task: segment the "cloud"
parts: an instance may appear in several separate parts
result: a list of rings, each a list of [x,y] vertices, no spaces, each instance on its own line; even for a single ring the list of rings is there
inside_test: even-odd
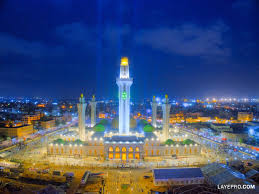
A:
[[[10,54],[16,54],[34,58],[39,58],[49,56],[60,56],[64,53],[64,48],[61,46],[50,46],[38,41],[30,41],[11,35],[3,33],[0,33],[0,43],[1,41],[0,48],[0,55],[4,56],[8,56]]]
[[[70,58],[68,56],[79,57],[84,53],[93,56],[97,52],[99,42],[103,46],[104,52],[113,50],[117,48],[119,42],[124,39],[128,39],[133,37],[134,42],[138,45],[144,45],[163,52],[185,56],[198,56],[209,60],[211,57],[218,58],[229,57],[231,50],[226,45],[223,39],[223,35],[229,28],[223,22],[218,22],[213,25],[204,27],[193,24],[185,24],[173,27],[164,27],[160,28],[146,29],[135,31],[134,36],[131,32],[131,28],[127,25],[121,26],[108,25],[103,27],[99,32],[95,26],[88,26],[80,22],[74,22],[74,23],[57,26],[54,31],[57,42],[54,46],[50,46],[43,42],[37,41],[30,41],[7,34],[0,33],[0,55],[7,56],[10,54],[19,54],[24,56],[28,56],[32,58],[40,58],[44,57],[49,58],[54,57],[59,59],[66,58]]]
[[[61,25],[56,28],[56,32],[57,36],[63,40],[65,44],[69,44],[86,45],[93,46],[96,41],[96,38],[97,36],[93,28],[87,26],[79,22],[75,22],[75,23]]]
[[[203,27],[193,24],[186,24],[178,26],[172,28],[166,27],[154,29],[150,29],[144,30],[138,33],[135,39],[137,43],[143,45],[150,46],[155,49],[172,54],[176,54],[186,56],[197,56],[201,57],[220,56],[225,57],[230,55],[230,50],[225,44],[223,38],[223,33],[227,31],[228,27],[222,22],[217,23],[207,27]]]
[[[232,4],[232,8],[235,9],[244,10],[244,9],[248,10],[246,9],[251,9],[253,6],[254,1],[252,0],[237,0]]]
[[[126,25],[121,27],[110,25],[109,25],[105,27],[99,31],[96,27],[90,27],[80,22],[74,22],[76,23],[67,24],[60,26],[57,27],[56,31],[58,36],[63,40],[65,44],[74,44],[81,45],[81,47],[96,47],[96,45],[100,40],[108,44],[115,44],[120,38],[125,36],[129,34],[130,30],[129,26]]]

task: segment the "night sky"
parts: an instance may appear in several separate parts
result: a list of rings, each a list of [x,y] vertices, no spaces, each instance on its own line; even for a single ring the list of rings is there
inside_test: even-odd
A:
[[[126,1],[120,0],[0,0],[0,96],[32,96],[55,97],[78,97],[82,91],[87,95],[96,94],[97,99],[101,97],[114,98],[118,96],[117,92],[116,79],[119,73],[119,66],[121,55],[129,58],[131,75],[134,80],[131,91],[131,97],[135,99],[150,98],[154,95],[162,95],[166,93],[171,97],[259,97],[259,47],[258,43],[259,25],[259,5],[257,0],[216,0],[212,1],[204,0],[130,0]]]

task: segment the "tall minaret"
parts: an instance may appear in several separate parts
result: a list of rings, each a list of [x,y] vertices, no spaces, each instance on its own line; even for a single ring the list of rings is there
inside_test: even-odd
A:
[[[85,141],[85,112],[86,108],[85,97],[84,99],[83,95],[82,93],[79,99],[79,103],[77,104],[78,112],[78,122],[79,132],[79,136],[80,140]]]
[[[153,101],[151,102],[152,110],[152,125],[155,127],[157,127],[156,123],[157,117],[157,103],[154,95],[153,97]]]
[[[165,101],[163,105],[162,104],[163,114],[163,140],[166,141],[169,137],[169,117],[171,105],[169,104],[168,95],[165,95]]]
[[[119,88],[119,134],[123,135],[127,135],[129,134],[130,118],[130,88],[133,82],[133,80],[129,75],[129,71],[128,58],[126,57],[122,57],[124,58],[121,58],[120,70],[120,74],[119,78],[116,79],[116,82]]]
[[[91,102],[90,100],[91,112],[91,127],[94,127],[96,123],[96,104],[97,102],[95,100],[95,96],[93,95]]]

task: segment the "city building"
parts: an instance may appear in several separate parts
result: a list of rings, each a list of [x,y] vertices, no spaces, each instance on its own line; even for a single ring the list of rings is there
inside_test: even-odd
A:
[[[23,123],[27,125],[31,125],[32,123],[32,121],[39,120],[44,116],[44,114],[39,112],[37,112],[33,115],[24,115],[22,118]]]
[[[238,115],[237,120],[244,123],[247,122],[254,120],[253,119],[253,113],[251,112],[252,113],[246,112],[238,112]]]
[[[176,169],[167,168],[163,169],[153,169],[153,182],[155,186],[159,186],[186,185],[199,184],[203,184],[204,182],[204,177],[202,172],[200,168],[178,168]]]
[[[231,125],[223,124],[216,123],[212,123],[211,122],[210,127],[218,132],[225,132],[223,131],[233,132],[233,129],[229,126]]]
[[[55,120],[53,119],[48,120],[40,121],[40,124],[43,129],[50,129],[54,127],[55,127]]]
[[[21,126],[16,126],[4,127],[0,127],[0,134],[5,135],[9,137],[19,137],[17,138],[27,137],[31,134],[34,133],[33,125],[23,125]]]
[[[221,133],[222,138],[223,138],[230,141],[235,142],[241,142],[239,143],[243,142],[248,139],[248,135],[246,133],[236,132],[231,132],[225,131]]]

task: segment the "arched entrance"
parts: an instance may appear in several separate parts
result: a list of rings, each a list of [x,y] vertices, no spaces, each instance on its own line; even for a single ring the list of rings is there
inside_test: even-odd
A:
[[[120,159],[120,149],[121,148],[117,147],[115,149],[115,159]]]
[[[123,147],[122,150],[122,160],[127,160],[127,156],[126,151],[127,151],[126,147]]]
[[[114,155],[113,157],[113,147],[109,147],[109,159],[113,159]]]
[[[133,154],[133,148],[131,147],[130,146],[129,151],[128,158],[130,159],[134,159]]]

